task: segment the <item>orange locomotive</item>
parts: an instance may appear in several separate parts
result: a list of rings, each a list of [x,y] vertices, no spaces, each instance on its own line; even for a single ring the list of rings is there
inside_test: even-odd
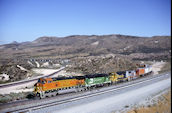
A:
[[[46,96],[54,96],[59,93],[57,92],[60,90],[71,88],[75,88],[82,87],[85,85],[84,78],[83,76],[76,76],[74,77],[66,77],[50,78],[40,78],[36,84],[34,84],[38,87],[35,87],[34,93],[40,97],[40,98],[44,98]],[[52,95],[49,95],[50,94]]]

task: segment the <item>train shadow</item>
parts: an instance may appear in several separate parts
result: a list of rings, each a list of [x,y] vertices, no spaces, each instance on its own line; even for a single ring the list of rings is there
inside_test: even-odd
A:
[[[34,99],[35,97],[33,93],[29,93],[26,97],[28,99]]]

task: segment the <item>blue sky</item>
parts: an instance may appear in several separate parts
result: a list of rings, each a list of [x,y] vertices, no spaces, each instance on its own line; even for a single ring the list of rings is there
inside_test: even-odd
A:
[[[60,37],[72,35],[95,35],[118,34],[140,36],[168,35],[171,35],[171,0],[0,0],[0,44],[7,43],[14,41],[22,42],[27,41],[32,41],[39,37],[44,36],[55,36]]]

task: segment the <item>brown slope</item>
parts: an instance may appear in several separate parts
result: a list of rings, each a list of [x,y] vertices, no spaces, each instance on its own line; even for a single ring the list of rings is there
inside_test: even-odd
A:
[[[94,35],[89,36],[85,35],[72,35],[74,36],[62,37],[64,38],[52,37],[41,37],[32,42],[18,43],[12,44],[0,45],[0,48],[1,58],[8,56],[9,58],[14,57],[12,58],[19,57],[37,57],[54,56],[76,54],[80,54],[97,55],[113,53],[114,54],[124,54],[128,55],[134,53],[168,53],[171,49],[171,40],[170,36],[165,36],[147,37],[125,36],[127,35],[100,35],[102,36]]]

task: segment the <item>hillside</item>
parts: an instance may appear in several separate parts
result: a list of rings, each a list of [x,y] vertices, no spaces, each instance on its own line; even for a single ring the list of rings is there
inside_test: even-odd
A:
[[[42,67],[51,68],[57,68],[56,64],[57,65],[61,66],[64,60],[69,61],[66,71],[71,72],[78,72],[82,74],[99,73],[108,73],[114,71],[126,70],[135,68],[137,63],[144,60],[152,61],[157,60],[159,61],[164,60],[168,61],[171,57],[171,37],[169,36],[140,37],[135,36],[117,35],[101,35],[103,36],[93,35],[89,36],[85,35],[72,35],[74,36],[62,37],[41,37],[31,42],[27,42],[19,43],[15,42],[8,44],[0,45],[0,75],[9,76],[9,81],[14,81],[23,79],[33,76],[32,68],[44,68]],[[26,69],[25,70],[21,69],[20,66]],[[4,77],[0,77],[3,79],[6,79]]]
[[[68,58],[78,56],[98,56],[104,54],[114,54],[131,55],[135,53],[142,53],[147,54],[151,57],[153,57],[149,54],[155,54],[155,56],[161,57],[164,59],[169,58],[171,53],[171,37],[169,36],[165,36],[143,37],[130,36],[122,35],[104,35],[100,36],[94,35],[89,36],[85,35],[73,35],[75,36],[61,37],[62,38],[56,37],[41,37],[31,42],[15,43],[0,45],[0,55],[1,53],[0,59],[7,58],[39,58]]]

